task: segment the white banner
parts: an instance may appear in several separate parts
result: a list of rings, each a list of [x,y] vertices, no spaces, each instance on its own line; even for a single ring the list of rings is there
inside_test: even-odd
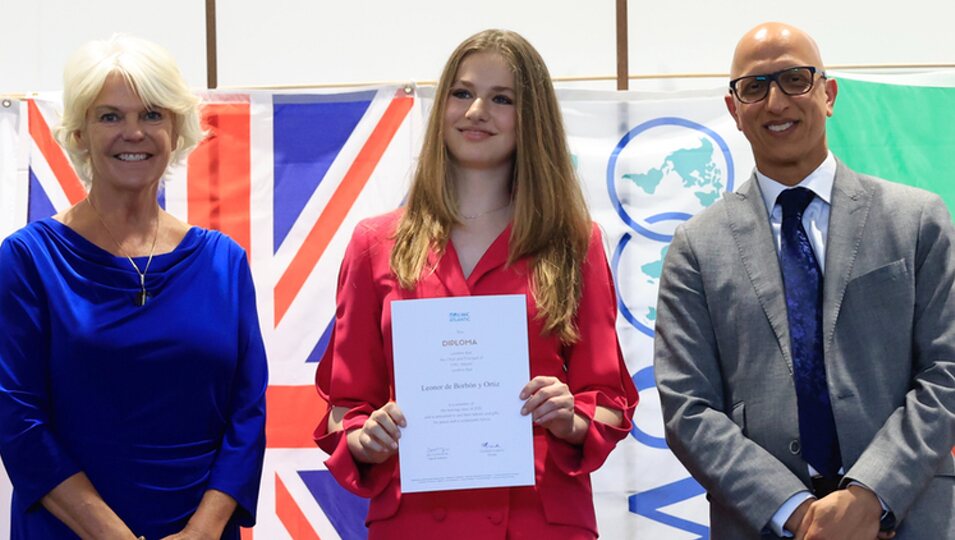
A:
[[[18,207],[17,202],[23,200],[22,194],[26,187],[22,181],[18,181],[18,170],[22,155],[25,149],[20,143],[21,117],[20,111],[22,102],[0,97],[0,238],[5,237],[18,228],[25,222],[25,216]]]

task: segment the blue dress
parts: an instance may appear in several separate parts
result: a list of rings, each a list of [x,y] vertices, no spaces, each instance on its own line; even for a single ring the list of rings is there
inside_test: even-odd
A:
[[[32,223],[7,238],[0,247],[0,454],[13,485],[11,539],[48,540],[77,537],[38,503],[42,497],[68,477],[83,470],[103,498],[135,534],[154,540],[182,530],[207,489],[217,489],[239,502],[222,538],[239,538],[239,526],[253,525],[264,452],[266,359],[256,312],[254,289],[244,250],[223,234],[193,227],[174,251],[154,257],[145,279],[150,298],[144,307],[134,305],[140,281],[126,258],[112,256],[53,218]],[[135,261],[143,269],[144,258]]]

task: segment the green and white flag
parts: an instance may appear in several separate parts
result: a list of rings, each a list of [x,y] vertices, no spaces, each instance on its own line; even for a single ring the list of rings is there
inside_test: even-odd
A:
[[[833,153],[854,170],[938,193],[945,201],[950,211],[955,211],[955,112],[955,87],[907,86],[838,78],[838,92],[834,112],[828,126],[828,140]]]

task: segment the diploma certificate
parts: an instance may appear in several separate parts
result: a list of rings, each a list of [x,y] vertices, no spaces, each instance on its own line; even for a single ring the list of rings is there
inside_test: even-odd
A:
[[[402,429],[399,450],[401,492],[408,493],[460,489],[534,485],[533,427],[530,416],[521,416],[520,392],[529,380],[526,295],[500,295],[439,298],[396,301],[391,303],[396,401],[406,417],[407,427]]]

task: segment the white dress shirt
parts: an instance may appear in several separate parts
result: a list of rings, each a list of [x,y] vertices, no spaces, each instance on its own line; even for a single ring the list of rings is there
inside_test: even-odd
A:
[[[808,205],[803,215],[802,224],[808,236],[822,273],[825,273],[825,252],[831,203],[831,196],[836,168],[836,161],[831,151],[821,165],[795,186],[784,185],[766,176],[757,170],[755,174],[766,206],[778,254],[780,246],[782,219],[782,206],[775,203],[780,192],[793,187],[805,187],[817,195]]]

